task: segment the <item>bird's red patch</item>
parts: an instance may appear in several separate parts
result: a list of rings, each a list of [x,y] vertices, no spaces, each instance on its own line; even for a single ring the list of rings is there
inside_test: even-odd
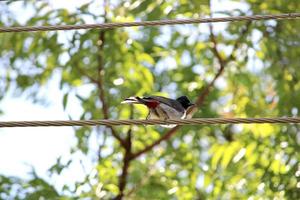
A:
[[[153,100],[147,100],[145,103],[146,106],[150,108],[154,108],[153,109],[155,108],[160,104],[159,101]]]

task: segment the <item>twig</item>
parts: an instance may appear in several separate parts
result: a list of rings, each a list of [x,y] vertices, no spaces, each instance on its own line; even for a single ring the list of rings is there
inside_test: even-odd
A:
[[[235,59],[235,53],[236,51],[239,47],[243,38],[244,38],[248,31],[249,31],[251,23],[253,22],[251,21],[247,21],[246,25],[245,26],[241,32],[239,38],[236,40],[231,53],[225,61],[225,63],[231,62],[230,61]]]
[[[131,142],[132,136],[132,127],[131,125],[127,133],[126,141],[126,145],[124,146],[125,150],[125,153],[123,159],[123,163],[122,172],[119,178],[119,186],[118,184],[119,190],[119,194],[113,199],[116,200],[120,200],[122,199],[124,195],[124,191],[127,183],[128,170],[131,162],[133,158],[132,155],[132,140]],[[134,118],[133,117],[133,107],[131,104],[130,119]]]
[[[213,44],[212,49],[212,51],[216,57],[219,63],[220,67],[220,68],[224,68],[225,64],[226,64],[224,59],[222,57],[217,48],[217,41],[215,35],[214,36],[213,25],[211,24],[209,24],[210,35],[210,39]]]
[[[107,134],[103,134],[102,143],[100,144],[99,145],[97,153],[98,156],[97,161],[98,159],[98,164],[102,159],[102,154],[101,156],[102,150],[105,146],[105,145],[107,138]],[[99,133],[100,131],[100,127],[98,125],[97,129]],[[103,131],[105,131],[106,127],[105,126]],[[99,136],[98,134],[97,136]]]
[[[83,69],[78,66],[75,68],[77,68],[79,72],[85,76],[93,83],[94,83],[98,84],[98,80],[96,79],[90,75]]]
[[[133,159],[134,159],[145,153],[149,151],[153,148],[159,144],[163,141],[168,140],[172,135],[176,133],[176,132],[180,127],[181,126],[177,126],[173,128],[163,135],[162,137],[155,141],[151,144],[147,146],[143,149],[137,152],[132,154]]]
[[[99,97],[102,104],[102,110],[104,118],[104,119],[108,119],[109,117],[108,110],[109,106],[105,99],[105,93],[103,85],[104,69],[104,64],[103,57],[104,51],[105,35],[105,31],[101,31],[98,38],[99,46],[98,65],[98,77],[97,84],[99,91]],[[112,134],[119,142],[124,148],[126,144],[124,140],[120,137],[112,126],[108,126],[110,129]],[[106,18],[106,13],[105,11],[104,18]]]
[[[131,146],[131,128],[129,132],[128,131],[127,144],[125,148],[125,153],[123,158],[123,162],[122,173],[119,179],[119,183],[118,188],[119,186],[119,192],[118,196],[115,197],[114,200],[120,200],[123,198],[124,194],[124,192],[127,182],[128,169],[129,169],[130,162],[133,158],[132,159]]]
[[[154,165],[152,165],[148,166],[149,171],[148,172],[148,173],[145,174],[139,182],[135,184],[135,186],[124,195],[127,199],[128,198],[135,192],[140,188],[137,187],[141,187],[145,185],[148,180],[155,172],[156,171],[152,169],[154,169]]]

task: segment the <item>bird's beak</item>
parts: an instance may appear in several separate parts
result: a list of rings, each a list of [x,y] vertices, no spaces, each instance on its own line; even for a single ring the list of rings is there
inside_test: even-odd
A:
[[[126,104],[137,103],[138,102],[136,98],[137,97],[128,97],[130,98],[126,98],[123,102],[122,100],[121,104],[125,104],[128,103]]]

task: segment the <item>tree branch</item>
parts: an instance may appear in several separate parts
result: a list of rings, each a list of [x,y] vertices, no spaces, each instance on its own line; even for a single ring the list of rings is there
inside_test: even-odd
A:
[[[108,119],[109,117],[109,106],[105,99],[105,92],[103,84],[104,83],[103,78],[104,80],[104,72],[105,74],[104,67],[104,61],[103,57],[104,51],[105,35],[105,31],[101,31],[99,35],[98,40],[97,42],[99,46],[98,65],[98,73],[97,84],[99,92],[99,97],[102,104],[102,110],[104,118],[104,119]],[[126,142],[120,137],[112,126],[108,126],[110,129],[112,134],[119,142],[124,148],[126,144],[125,145]],[[104,17],[105,19],[106,14],[105,12]],[[106,6],[105,4],[104,7]]]
[[[99,81],[90,75],[83,69],[78,66],[77,67],[78,71],[85,76],[93,83],[97,84],[98,82]]]
[[[210,34],[210,39],[213,44],[212,48],[211,49],[213,53],[217,59],[219,64],[219,69],[218,71],[211,82],[210,82],[198,97],[195,103],[196,105],[196,106],[192,108],[194,110],[201,106],[203,103],[206,97],[209,93],[215,82],[221,75],[223,72],[225,68],[227,63],[226,60],[223,59],[217,48],[217,43],[213,30],[212,24],[209,24]],[[192,112],[191,110],[190,112]]]
[[[239,38],[236,40],[231,53],[226,60],[226,64],[227,63],[235,59],[235,53],[237,49],[238,49],[240,45],[242,40],[248,32],[250,30],[250,26],[252,22],[253,21],[247,21],[240,34]]]
[[[107,119],[109,118],[108,111],[108,106],[105,99],[105,94],[103,84],[104,72],[105,74],[104,67],[104,63],[103,59],[104,49],[105,35],[105,31],[101,31],[98,38],[99,47],[98,64],[98,76],[97,85],[99,89],[99,97],[102,103],[102,107],[104,118]]]
[[[211,41],[213,44],[212,51],[218,60],[220,67],[217,73],[214,78],[198,98],[195,104],[199,107],[200,106],[203,104],[204,99],[209,92],[212,87],[219,76],[223,73],[224,69],[228,63],[229,62],[235,59],[235,52],[238,48],[239,47],[242,40],[249,30],[251,23],[251,21],[250,21],[246,23],[246,25],[240,34],[240,36],[236,41],[233,47],[233,49],[230,55],[224,60],[220,54],[217,48],[217,42],[215,36],[213,32],[213,28],[212,24],[209,24],[210,33],[210,37]]]
[[[128,171],[129,169],[130,163],[132,160],[133,159],[132,154],[132,127],[130,127],[127,133],[126,142],[124,147],[125,149],[125,153],[123,159],[123,163],[122,172],[119,178],[119,183],[118,188],[119,186],[119,192],[118,196],[115,197],[114,200],[120,200],[123,198],[125,189],[127,182]],[[130,119],[134,118],[133,117],[133,106],[131,105]]]
[[[137,152],[132,154],[132,158],[134,159],[145,153],[149,151],[159,144],[163,141],[168,140],[171,136],[175,134],[176,132],[180,127],[181,126],[177,126],[171,129],[160,138],[159,139],[155,141],[151,144],[147,146],[143,149]]]
[[[210,34],[210,41],[211,41],[213,45],[211,49],[213,53],[216,57],[219,63],[220,67],[220,69],[224,68],[226,63],[224,59],[222,57],[217,48],[217,42],[216,38],[214,34],[213,27],[213,26],[210,22],[209,26]]]
[[[107,134],[103,134],[103,137],[101,145],[100,143],[99,145],[97,153],[97,157],[98,163],[101,162],[102,158],[102,150],[105,146],[105,145],[107,138]],[[100,132],[99,127],[98,125],[97,130],[98,128],[98,132]],[[107,127],[104,127],[104,132],[106,128]],[[100,135],[97,135],[97,139],[98,137]]]
[[[124,195],[126,198],[127,199],[133,199],[129,197],[133,195],[132,194],[136,192],[137,190],[145,185],[150,177],[154,174],[155,174],[155,166],[153,165],[149,165],[151,166],[148,166],[149,171],[144,175],[140,181],[135,184],[135,186]]]
[[[123,158],[123,162],[122,173],[120,177],[119,178],[119,186],[118,184],[119,190],[119,194],[113,199],[117,200],[121,200],[122,199],[124,195],[124,191],[127,183],[127,178],[129,166],[132,159],[131,146],[131,128],[130,131],[128,133],[126,145],[125,149],[125,153]]]

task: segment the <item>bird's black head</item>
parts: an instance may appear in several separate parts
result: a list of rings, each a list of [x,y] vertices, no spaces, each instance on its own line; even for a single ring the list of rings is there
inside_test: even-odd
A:
[[[190,101],[186,96],[182,96],[176,99],[185,109],[186,109],[191,106],[194,105],[194,104],[190,102]]]

